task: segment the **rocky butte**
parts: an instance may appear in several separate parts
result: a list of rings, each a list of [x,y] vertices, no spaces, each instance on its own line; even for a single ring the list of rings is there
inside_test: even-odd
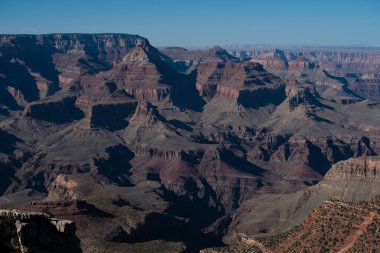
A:
[[[0,210],[0,226],[1,230],[0,245],[1,252],[19,252],[23,253],[30,252],[54,252],[58,253],[71,252],[82,252],[80,246],[80,242],[75,233],[76,229],[74,222],[66,220],[61,220],[50,218],[47,214],[31,212],[22,212],[11,210]]]
[[[141,36],[124,34],[50,34],[46,35],[0,35],[0,207],[4,209],[0,224],[9,235],[1,237],[1,246],[16,252],[63,252],[69,247],[71,252],[207,252],[258,248],[263,251],[273,250],[279,252],[298,249],[293,238],[301,238],[302,249],[320,251],[326,245],[331,249],[370,250],[378,238],[370,233],[377,227],[378,155],[380,151],[380,130],[379,53],[375,51],[345,51],[290,49],[230,51],[217,46],[207,50],[189,50],[177,47],[157,49]],[[318,223],[318,233],[312,234],[309,229]],[[330,224],[336,224],[345,231],[342,235]],[[345,223],[354,216],[359,218],[349,226]],[[325,241],[326,235],[336,235],[332,241]],[[36,229],[42,233],[31,235],[29,229]]]

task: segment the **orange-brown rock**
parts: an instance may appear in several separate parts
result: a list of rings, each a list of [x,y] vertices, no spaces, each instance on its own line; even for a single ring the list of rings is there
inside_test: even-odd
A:
[[[308,70],[315,69],[318,67],[317,64],[314,63],[309,61],[307,58],[303,57],[298,57],[294,60],[290,60],[288,64],[288,68],[291,70]]]
[[[242,103],[257,105],[261,104],[261,98],[264,96],[272,97],[277,102],[284,97],[284,87],[279,79],[275,76],[265,71],[260,64],[250,62],[240,63],[229,61],[225,63],[219,62],[209,62],[201,63],[198,70],[197,82],[196,86],[201,96],[211,99],[216,96],[238,101]]]
[[[259,59],[252,59],[252,61],[259,63],[264,66],[265,69],[287,69],[289,65],[288,61],[283,51],[276,49],[277,50],[270,51],[265,53],[261,55]]]
[[[380,180],[380,162],[379,157],[369,157],[366,156],[358,158],[352,158],[335,164],[327,173],[325,177],[326,180],[335,180],[356,181],[361,181],[376,182]]]
[[[168,101],[173,101],[177,95],[179,88],[186,86],[186,77],[177,73],[165,62],[161,60],[158,50],[150,45],[148,41],[139,40],[134,48],[123,58],[123,62],[117,65],[107,74],[103,75],[107,79],[112,79],[118,87],[123,89],[131,96],[140,100],[153,102]]]

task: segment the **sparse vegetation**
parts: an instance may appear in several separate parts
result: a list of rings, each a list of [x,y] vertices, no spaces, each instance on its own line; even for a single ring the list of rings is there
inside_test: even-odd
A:
[[[258,242],[262,243],[267,250],[271,252],[336,252],[344,248],[350,252],[378,252],[378,248],[380,244],[380,235],[378,232],[380,229],[380,219],[378,215],[380,208],[375,202],[368,202],[346,203],[336,200],[332,200],[323,203],[313,210],[303,224],[295,227],[287,232],[274,236],[258,239]],[[244,249],[240,242],[239,246],[234,245],[211,252],[244,252],[242,251],[232,251],[232,249]]]

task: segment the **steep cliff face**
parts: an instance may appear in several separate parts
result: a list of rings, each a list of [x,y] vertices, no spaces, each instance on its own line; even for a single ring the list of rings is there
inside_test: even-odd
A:
[[[266,133],[255,137],[255,141],[257,142],[257,146],[248,152],[248,159],[254,163],[259,163],[266,162],[279,173],[290,179],[298,180],[303,179],[307,182],[311,183],[319,181],[324,174],[328,171],[331,165],[337,162],[354,156],[371,155],[377,154],[373,150],[365,137],[361,138],[343,139],[327,137],[328,138],[306,138],[287,135],[276,135],[272,133]],[[285,167],[282,165],[287,164]]]
[[[201,63],[198,71],[197,82],[196,86],[201,96],[211,99],[217,96],[237,101],[248,107],[258,107],[267,102],[261,99],[265,97],[269,97],[271,102],[276,103],[281,102],[284,97],[284,86],[278,78],[265,71],[261,65],[256,63],[237,63],[230,61],[225,63],[215,62],[209,62]]]
[[[284,59],[287,59],[288,65],[284,67],[273,64],[267,67],[269,71],[281,77],[286,80],[296,80],[301,83],[310,85],[318,92],[320,96],[333,102],[346,104],[349,103],[355,103],[363,100],[364,97],[369,98],[368,94],[362,96],[363,92],[356,92],[358,85],[355,85],[355,81],[348,81],[343,74],[349,69],[345,69],[343,72],[336,69],[332,70],[323,68],[320,61],[316,60],[315,57],[311,60],[302,56],[296,55],[288,55],[288,58],[286,57],[284,52],[281,50]],[[260,55],[258,59],[255,58],[250,61],[260,61],[264,59],[274,61],[278,58],[267,59],[263,56]]]
[[[288,68],[291,70],[310,70],[315,69],[319,67],[316,63],[312,62],[306,58],[304,57],[297,57],[296,59],[292,60],[289,61]]]
[[[156,108],[153,107],[150,103],[144,102],[139,102],[133,115],[130,121],[132,126],[151,127],[155,127],[161,117],[162,120],[162,116],[159,115]]]
[[[314,60],[314,62],[303,56],[299,56],[295,57],[292,54],[292,57],[287,56],[284,51],[278,49],[274,49],[276,50],[261,53],[258,58],[251,59],[251,61],[259,63],[263,65],[265,69],[271,70],[276,72],[277,71],[289,70],[292,71],[301,71],[314,70],[320,67],[318,65]]]
[[[245,55],[252,58],[251,61],[255,61],[263,64],[265,68],[287,79],[292,79],[296,77],[299,80],[312,81],[316,83],[320,88],[321,93],[328,91],[331,93],[331,87],[339,88],[336,83],[326,79],[319,75],[317,70],[325,70],[336,76],[340,76],[346,78],[348,82],[345,85],[344,92],[350,95],[356,94],[358,98],[366,98],[374,100],[379,100],[379,91],[378,79],[376,75],[380,69],[380,54],[378,50],[361,48],[356,49],[352,48],[343,49],[299,48],[286,48],[283,50],[275,50],[259,48],[253,51],[248,48],[240,50],[233,50],[232,53],[237,56],[240,55]],[[343,102],[356,102],[353,98],[343,98]]]
[[[121,62],[130,49],[134,48],[137,40],[144,40],[144,38],[134,35],[112,34],[52,34],[39,36],[29,35],[21,35],[17,36],[7,35],[2,35],[0,38],[2,61],[5,68],[11,67],[7,62],[13,59],[21,61],[27,66],[28,71],[32,73],[37,73],[41,75],[37,80],[36,84],[39,89],[47,90],[48,95],[55,92],[59,86],[64,89],[68,87],[76,78],[85,73],[92,73],[110,68],[117,63]]]
[[[379,181],[380,162],[378,157],[369,157],[365,156],[365,157],[353,159],[353,158],[340,162],[334,165],[328,172],[325,177],[325,180],[336,181],[362,181],[375,182]]]
[[[369,71],[369,72],[378,71],[380,66],[380,51],[369,48],[322,48],[314,47],[316,48],[309,47],[304,48],[300,47],[295,48],[285,47],[281,50],[289,62],[295,60],[299,57],[304,57],[315,63],[318,63],[321,67],[330,71],[341,70],[364,72]],[[271,56],[273,57],[278,49],[251,47],[247,46],[244,48],[238,49],[234,48],[229,50],[233,55],[238,56],[250,57],[256,59],[262,59]],[[283,63],[276,67],[283,67]]]
[[[110,79],[112,78],[118,87],[124,89],[128,94],[137,99],[151,102],[170,101],[176,100],[180,87],[185,88],[188,81],[187,77],[176,72],[165,62],[161,60],[158,50],[150,45],[148,41],[138,40],[135,48],[134,48],[123,58],[123,62],[115,66],[110,72],[110,75],[105,73],[105,78]]]
[[[238,63],[239,59],[230,54],[224,49],[217,45],[209,49],[203,50],[188,50],[183,48],[175,47],[163,48],[159,50],[163,53],[163,59],[170,63],[173,68],[180,72],[186,73],[190,73],[195,70],[199,65],[199,63],[212,61],[213,62],[221,62],[234,61]]]
[[[275,50],[262,54],[259,59],[255,59],[254,61],[259,63],[263,65],[265,69],[286,69],[290,66],[289,65],[288,61],[283,51],[278,49],[275,49]]]
[[[43,120],[56,123],[67,123],[83,118],[83,113],[80,109],[75,106],[75,102],[77,98],[74,96],[72,97],[65,97],[60,100],[56,101],[48,101],[44,102],[42,101],[29,104],[26,108],[24,112],[25,116],[28,117],[39,120]]]
[[[11,56],[31,53],[30,49],[36,47],[41,50],[47,52],[50,50],[65,54],[78,54],[85,53],[95,58],[100,61],[105,62],[111,65],[117,62],[121,62],[123,58],[129,50],[135,46],[137,40],[143,40],[145,39],[137,35],[119,34],[50,34],[48,35],[1,35],[0,40],[3,46],[2,52],[2,56],[13,55]]]
[[[125,128],[128,125],[129,119],[134,113],[136,109],[137,105],[137,101],[133,101],[129,102],[113,103],[98,104],[92,105],[89,114],[88,112],[89,127],[91,128],[95,127],[96,128],[105,128],[111,130],[116,130]]]
[[[349,73],[345,74],[345,78],[347,79],[348,83],[348,85],[352,91],[361,96],[372,100],[379,101],[380,95],[380,75],[373,73],[368,73],[364,72],[362,73]]]
[[[379,52],[374,51],[374,52],[362,50],[355,51],[355,50],[317,50],[298,50],[286,50],[286,56],[294,58],[300,56],[302,56],[319,63],[322,68],[333,71],[341,69],[349,70],[364,71],[375,71],[379,69],[380,65],[380,56]]]
[[[49,218],[47,214],[31,212],[22,212],[15,210],[0,210],[0,227],[2,232],[0,238],[0,249],[4,252],[15,252],[19,253],[34,252],[52,252],[56,253],[71,252],[82,252],[80,246],[80,242],[76,236],[76,227],[74,222],[66,220],[61,220]]]
[[[315,92],[311,86],[301,86],[296,84],[292,86],[290,85],[288,86],[287,93],[289,109],[291,111],[302,105],[306,105],[310,107],[316,106],[320,105],[320,102],[316,99],[316,95]]]
[[[308,221],[315,211],[311,211],[319,205],[325,205],[326,200],[335,199],[342,201],[353,202],[364,201],[371,202],[378,199],[380,193],[380,189],[378,185],[378,180],[379,156],[365,156],[363,157],[352,158],[335,163],[326,174],[323,180],[307,189],[289,194],[265,194],[257,199],[253,198],[245,202],[239,209],[234,217],[230,227],[230,231],[226,238],[228,242],[236,241],[241,233],[253,237],[265,237],[274,235],[280,232],[284,232],[292,228],[297,224],[308,223]],[[261,213],[274,204],[276,202],[276,208],[268,213]],[[288,217],[288,220],[281,220],[281,217]],[[262,216],[265,216],[264,220]]]

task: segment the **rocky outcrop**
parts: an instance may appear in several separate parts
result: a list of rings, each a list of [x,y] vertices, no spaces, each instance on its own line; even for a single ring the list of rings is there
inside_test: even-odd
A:
[[[160,64],[161,60],[161,59],[157,50],[149,44],[149,42],[145,40],[137,40],[136,45],[136,47],[131,50],[123,59],[123,63],[124,62],[128,64],[137,64],[142,66],[149,62],[153,63]]]
[[[275,235],[269,235],[258,238],[247,236],[244,232],[238,233],[239,241],[226,247],[207,249],[200,252],[209,253],[248,252],[271,252],[275,253],[286,252],[319,252],[324,251],[345,252],[349,251],[360,252],[369,252],[377,250],[377,243],[380,239],[378,234],[374,232],[380,227],[378,219],[379,211],[378,201],[368,201],[349,203],[341,201],[337,199],[331,199],[323,202],[315,207],[301,224],[286,232]]]
[[[47,35],[20,35],[16,36],[8,35],[4,35],[0,36],[0,50],[4,60],[19,59],[27,68],[30,73],[30,78],[18,76],[29,82],[34,82],[39,91],[41,97],[52,94],[59,89],[68,89],[75,79],[86,73],[95,73],[107,69],[120,62],[134,45],[138,39],[144,40],[142,37],[124,34],[51,34]],[[9,67],[16,68],[14,64]],[[28,98],[28,94],[23,94]]]
[[[68,123],[79,119],[83,117],[83,112],[78,109],[75,105],[76,97],[75,96],[71,97],[65,97],[57,101],[56,101],[36,102],[28,105],[25,110],[24,113],[26,117],[41,120],[57,123],[59,124],[64,123]]]
[[[127,93],[131,95],[131,96],[140,100],[146,101],[157,102],[164,100],[167,98],[170,98],[172,91],[172,89],[168,87],[165,87],[161,88],[154,88],[150,89],[136,88],[127,88],[125,89]]]
[[[284,87],[276,76],[270,74],[263,69],[262,65],[255,63],[251,63],[247,62],[243,63],[237,63],[229,61],[225,63],[217,62],[209,62],[201,63],[198,70],[197,82],[196,86],[200,95],[206,98],[211,99],[217,96],[232,100],[236,100],[248,107],[257,107],[267,103],[260,99],[266,96],[273,98],[273,103],[277,103],[284,99]]]
[[[11,95],[18,105],[22,106],[26,106],[27,105],[27,101],[25,101],[24,96],[21,90],[18,90],[11,86],[9,86],[8,85],[7,90],[9,93]]]
[[[318,66],[317,64],[310,61],[307,58],[303,57],[297,57],[296,59],[292,60],[289,61],[288,68],[290,70],[297,70],[301,71],[306,70],[312,70],[318,68]]]
[[[76,227],[74,222],[67,220],[62,220],[51,218],[46,214],[31,212],[22,212],[15,210],[0,210],[0,226],[2,232],[0,236],[0,249],[5,252],[29,253],[48,253],[81,252],[80,243],[75,233]]]
[[[159,50],[164,54],[168,56],[173,60],[178,61],[191,61],[202,62],[213,61],[226,62],[232,60],[237,61],[239,59],[230,54],[224,49],[219,46],[220,45],[216,45],[211,48],[204,50],[188,50],[184,48],[174,47],[163,48]]]
[[[185,86],[187,77],[176,72],[165,62],[161,60],[158,50],[150,45],[148,41],[139,40],[134,48],[124,57],[123,62],[114,67],[105,77],[109,79],[112,78],[118,87],[123,89],[131,96],[137,99],[150,102],[173,101],[178,94],[179,90]]]
[[[362,157],[352,158],[335,163],[326,174],[324,178],[319,183],[304,190],[288,194],[273,194],[263,195],[257,199],[253,198],[246,202],[240,207],[235,216],[230,228],[231,234],[225,238],[233,239],[229,236],[235,237],[238,235],[234,232],[241,232],[251,236],[259,237],[272,235],[289,230],[298,224],[302,223],[313,209],[325,201],[333,198],[342,201],[352,202],[377,200],[380,193],[378,173],[379,163],[379,156],[364,156]],[[277,206],[267,214],[261,213],[269,207],[274,205]],[[264,220],[256,219],[261,215],[266,216]],[[282,215],[288,217],[285,221],[281,219]]]
[[[270,104],[275,105],[279,105],[285,98],[285,85],[277,85],[279,86],[265,87],[261,87],[254,89],[244,90],[240,91],[237,101],[240,104],[248,108],[258,108],[263,107]],[[267,98],[269,98],[271,102],[269,103],[268,102]]]
[[[96,104],[92,105],[90,111],[87,116],[90,129],[91,128],[105,128],[111,130],[115,130],[122,129],[128,126],[128,121],[130,117],[134,114],[137,106],[137,102],[135,100],[130,102],[118,103],[112,103]]]
[[[266,132],[256,135],[254,140],[258,145],[248,152],[248,159],[254,163],[261,163],[261,161],[265,161],[269,163],[270,167],[276,168],[281,173],[294,180],[304,180],[309,183],[319,181],[323,175],[327,172],[331,165],[342,160],[355,156],[371,156],[376,155],[373,145],[366,137],[342,139],[332,137],[320,138],[307,138],[285,135],[274,135]],[[286,163],[286,168],[282,165]]]
[[[380,54],[378,50],[374,50],[370,48],[337,48],[305,47],[306,48],[299,47],[295,48],[285,47],[281,50],[289,62],[289,63],[299,57],[304,57],[312,62],[317,63],[320,67],[330,71],[340,70],[344,69],[345,70],[363,72],[369,71],[374,72],[378,71],[380,67]],[[263,65],[267,63],[266,58],[272,58],[277,49],[265,48],[258,48],[254,46],[246,46],[242,49],[232,48],[229,50],[233,55],[238,56],[250,57],[254,59],[264,59]],[[284,64],[279,61],[277,68],[283,68]],[[268,64],[270,65],[271,61],[269,60]],[[272,64],[273,66],[277,64]]]
[[[345,104],[354,103],[361,101],[360,97],[378,101],[379,99],[379,83],[376,74],[380,68],[380,53],[376,50],[361,48],[356,49],[352,48],[342,49],[301,48],[297,49],[288,48],[283,50],[289,64],[288,71],[284,72],[283,66],[271,67],[263,60],[262,64],[275,73],[280,75],[285,78],[294,78],[294,75],[299,75],[298,79],[303,79],[307,81],[314,80],[316,87],[322,96],[332,101]],[[253,61],[260,61],[266,57],[268,49],[257,49],[254,51],[246,50],[240,51],[235,49],[234,54],[237,55],[242,52],[251,56]],[[347,83],[341,83],[328,79],[317,73],[321,69],[334,73],[339,73],[347,79]]]
[[[237,62],[239,59],[230,54],[224,49],[217,45],[209,49],[203,50],[188,50],[184,48],[174,47],[163,48],[159,50],[163,53],[162,58],[166,61],[175,69],[180,72],[186,73],[190,73],[195,70],[198,66],[200,62],[222,62],[233,61]]]
[[[278,49],[275,49],[275,50],[262,54],[259,59],[252,59],[252,61],[259,63],[264,66],[265,69],[287,69],[289,65],[288,61],[283,51]]]
[[[123,60],[122,64],[118,66],[119,70],[124,72],[124,77],[123,81],[126,83],[125,88],[130,91],[136,88],[145,89],[154,88],[158,84],[162,77],[162,74],[160,73],[158,68],[160,67],[161,61],[157,50],[148,44],[143,43],[139,41],[136,45],[136,47],[129,52]]]
[[[305,57],[313,61],[318,63],[324,69],[333,71],[339,69],[353,70],[360,71],[369,71],[378,70],[380,67],[380,56],[379,52],[373,51],[366,51],[365,49],[351,50],[338,49],[334,50],[308,49],[310,50],[286,50],[286,54],[290,57],[294,57],[295,58],[299,56]]]
[[[139,146],[135,146],[133,149],[134,154],[139,157],[159,158],[162,159],[168,160],[173,159],[182,159],[182,153],[179,151],[160,151],[160,150],[156,148]]]
[[[365,73],[347,73],[345,76],[346,80],[347,78],[349,88],[354,92],[359,95],[363,97],[368,98],[372,100],[379,101],[380,99],[380,75],[371,73],[367,73],[363,72]]]
[[[316,63],[311,61],[304,56],[292,57],[287,56],[284,51],[277,49],[267,52],[263,52],[256,58],[251,59],[251,61],[257,62],[263,65],[265,69],[277,71],[286,70],[296,71],[300,71],[313,70],[319,67]]]
[[[352,158],[335,164],[328,172],[325,177],[326,180],[331,180],[360,181],[365,181],[376,182],[380,181],[380,162],[379,157],[371,157],[366,156],[358,158]]]
[[[319,102],[318,101],[312,94],[310,90],[310,87],[306,87],[303,89],[293,89],[288,92],[289,102],[288,100],[289,108],[291,111],[295,109],[298,106],[302,104],[307,104],[314,105]]]
[[[34,47],[41,47],[50,51],[54,50],[58,53],[69,54],[82,54],[84,53],[100,61],[103,61],[110,65],[121,61],[128,51],[135,46],[137,40],[144,40],[142,37],[134,35],[122,34],[109,34],[106,33],[102,34],[59,34],[37,35],[0,35],[0,41],[2,46],[7,45],[14,51],[6,50],[2,50],[3,57],[9,53],[22,53]],[[20,48],[18,52],[17,45]],[[61,68],[59,72],[63,72]]]
[[[130,120],[130,122],[131,126],[150,127],[155,127],[160,119],[163,120],[162,116],[160,116],[155,107],[151,104],[147,102],[139,102],[137,105],[136,109]]]

